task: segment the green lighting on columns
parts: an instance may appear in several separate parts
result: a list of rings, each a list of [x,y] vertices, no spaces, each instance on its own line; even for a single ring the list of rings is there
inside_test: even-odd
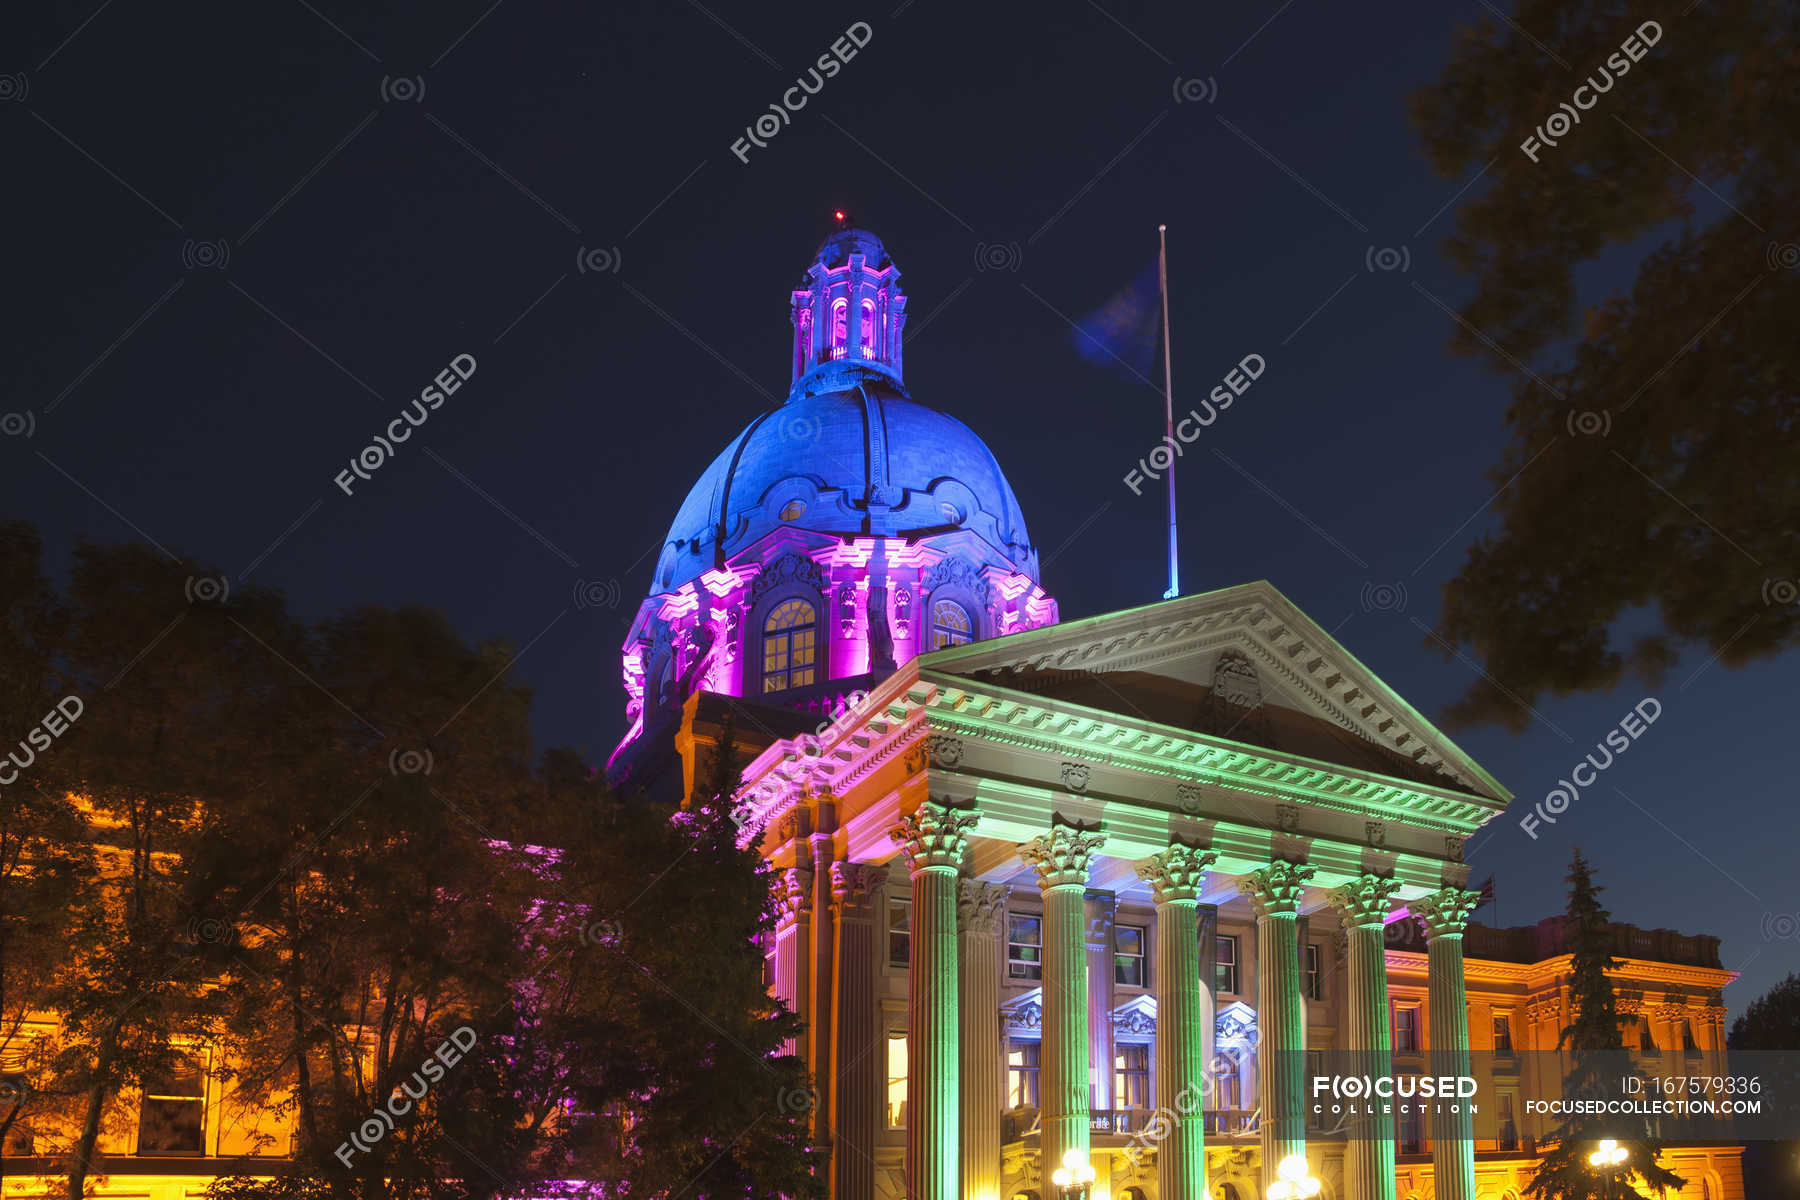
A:
[[[1041,1152],[1046,1171],[1076,1149],[1085,1161],[1089,1150],[1090,1080],[1087,997],[1088,991],[1084,894],[1094,853],[1104,840],[1103,835],[1059,825],[1021,847],[1022,857],[1036,868],[1043,897],[1044,975],[1041,1057]]]
[[[928,800],[891,832],[909,861],[913,889],[909,987],[907,1159],[914,1200],[958,1200],[960,1193],[959,1030],[957,929],[958,873],[968,846],[967,831],[976,821],[976,815]]]
[[[1179,843],[1137,866],[1137,875],[1151,884],[1157,907],[1157,931],[1155,948],[1157,1103],[1170,1117],[1172,1126],[1157,1148],[1158,1195],[1163,1200],[1208,1200],[1204,1144],[1205,1070],[1205,1029],[1213,1018],[1211,996],[1199,974],[1197,902],[1207,869],[1217,859],[1216,853]]]
[[[1315,868],[1280,860],[1238,879],[1239,890],[1251,900],[1257,915],[1257,985],[1260,1043],[1258,1059],[1261,1117],[1262,1183],[1265,1191],[1279,1182],[1277,1165],[1294,1156],[1305,1156],[1304,1074],[1305,1014],[1300,980],[1297,917],[1305,882],[1313,876]]]
[[[1365,874],[1352,883],[1331,891],[1328,897],[1347,929],[1349,1006],[1345,1048],[1350,1051],[1354,1072],[1376,1079],[1391,1075],[1391,1034],[1385,953],[1385,918],[1399,883],[1392,879]],[[1345,1188],[1347,1200],[1395,1200],[1395,1148],[1393,1120],[1369,1117],[1364,1122],[1380,1121],[1380,1129],[1353,1128],[1346,1144]]]
[[[1471,1072],[1462,937],[1468,918],[1480,900],[1477,893],[1448,885],[1408,906],[1421,922],[1428,940],[1428,991],[1430,1056],[1433,1075],[1467,1076]],[[1468,1104],[1458,1103],[1454,1112],[1438,1112],[1432,1118],[1432,1149],[1436,1197],[1440,1200],[1475,1200],[1473,1120]]]

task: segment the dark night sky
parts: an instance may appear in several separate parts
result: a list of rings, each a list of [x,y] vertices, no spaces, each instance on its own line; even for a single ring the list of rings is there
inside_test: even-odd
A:
[[[1063,322],[1099,304],[1152,258],[1158,221],[1170,224],[1177,399],[1195,400],[1246,353],[1263,354],[1269,371],[1182,459],[1183,582],[1189,592],[1267,577],[1429,716],[1467,684],[1474,668],[1426,649],[1442,583],[1484,529],[1511,379],[1445,353],[1451,310],[1469,290],[1437,254],[1465,183],[1435,178],[1416,151],[1403,101],[1442,68],[1455,27],[1484,11],[1473,0],[1366,7],[1261,1],[1241,10],[1143,3],[794,5],[444,3],[408,6],[293,0],[177,8],[65,0],[7,12],[0,67],[7,203],[8,411],[32,416],[35,433],[4,439],[3,515],[37,521],[59,569],[77,538],[146,539],[282,591],[308,617],[367,602],[440,606],[468,636],[509,638],[538,697],[538,737],[604,758],[624,728],[618,647],[674,508],[713,454],[788,385],[786,296],[839,205],[882,235],[904,271],[911,309],[906,378],[915,397],[958,414],[986,438],[1011,478],[1065,618],[1154,600],[1162,585],[1160,498],[1120,482],[1160,434],[1160,399],[1150,387],[1078,362]],[[1800,950],[1778,918],[1795,913],[1791,664],[1730,671],[1693,654],[1657,692],[1664,715],[1557,823],[1528,838],[1517,822],[1645,693],[1545,701],[1523,735],[1482,727],[1458,739],[1520,798],[1470,848],[1477,880],[1497,872],[1501,920],[1530,921],[1560,909],[1571,843],[1591,855],[1617,918],[1722,936],[1733,1012],[1795,967]],[[478,359],[477,375],[351,497],[331,479],[457,353]],[[769,145],[740,164],[730,144],[855,19],[870,23],[871,42]],[[1582,276],[1595,298],[1629,278],[1632,256],[1615,255]],[[1216,101],[1175,102],[1177,78],[1216,81]],[[577,272],[583,249],[618,257],[617,274]],[[1379,248],[1403,251],[1407,270],[1370,271]],[[580,586],[617,604],[576,607]]]

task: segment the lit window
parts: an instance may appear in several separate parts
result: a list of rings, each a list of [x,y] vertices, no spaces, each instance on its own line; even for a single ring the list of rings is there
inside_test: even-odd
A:
[[[1041,920],[1038,916],[1012,915],[1008,921],[1008,978],[1037,980],[1042,978],[1042,939]]]
[[[860,344],[863,357],[870,358],[875,357],[874,350],[875,330],[874,305],[872,300],[866,299],[862,302]]]
[[[886,1112],[887,1128],[900,1129],[907,1127],[907,1084],[908,1050],[906,1033],[891,1033],[887,1037],[887,1099]]]
[[[848,343],[847,316],[847,300],[839,299],[832,304],[832,324],[831,343],[832,347],[841,349]]]
[[[1145,929],[1138,927],[1120,925],[1115,928],[1115,984],[1140,988],[1145,986]]]
[[[802,599],[792,599],[782,603],[769,614],[764,627],[763,650],[763,693],[773,693],[809,685],[814,682],[816,612],[813,605]]]
[[[1396,1006],[1393,1015],[1393,1053],[1417,1053],[1419,1049],[1418,1024],[1419,1012],[1417,1006]]]
[[[203,1118],[205,1106],[204,1075],[198,1063],[184,1057],[171,1065],[171,1069],[146,1078],[140,1111],[137,1154],[142,1155],[198,1155],[204,1153]]]
[[[1011,1040],[1009,1044],[1007,1063],[1007,1107],[1011,1109],[1039,1107],[1040,1042]]]
[[[1503,1091],[1497,1093],[1499,1136],[1499,1149],[1503,1151],[1517,1151],[1520,1146],[1515,1114],[1515,1093]]]
[[[891,966],[904,968],[910,966],[910,901],[903,899],[889,899],[888,904],[888,959]]]
[[[798,519],[806,510],[807,506],[804,500],[792,499],[784,505],[779,514],[779,519],[784,522],[791,522]]]
[[[1113,1106],[1115,1110],[1149,1109],[1149,1047],[1141,1044],[1123,1044],[1116,1047],[1114,1081],[1115,1093]]]
[[[1494,1044],[1494,1050],[1497,1055],[1510,1055],[1514,1054],[1510,1024],[1510,1013],[1503,1011],[1496,1011],[1492,1017]]]
[[[951,600],[937,600],[932,603],[932,625],[930,649],[935,650],[950,646],[969,643],[972,639],[970,615],[962,606]]]
[[[1405,1110],[1398,1117],[1397,1153],[1405,1155],[1416,1155],[1422,1153],[1422,1123],[1419,1103],[1408,1103],[1403,1106]]]
[[[1216,938],[1215,963],[1215,992],[1234,995],[1238,994],[1238,938],[1234,935],[1220,935]]]
[[[1321,957],[1321,948],[1316,944],[1308,944],[1304,949],[1304,978],[1303,983],[1305,996],[1312,1001],[1323,1001],[1323,975]]]

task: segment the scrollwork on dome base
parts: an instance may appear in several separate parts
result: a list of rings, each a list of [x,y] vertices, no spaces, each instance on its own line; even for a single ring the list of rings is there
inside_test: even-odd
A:
[[[797,553],[789,552],[769,563],[757,576],[750,586],[748,593],[748,603],[753,606],[775,587],[791,583],[803,584],[822,596],[826,592],[827,583],[822,568],[810,559]]]
[[[961,558],[946,558],[935,564],[926,571],[921,580],[921,591],[928,595],[937,588],[947,585],[955,585],[964,589],[974,596],[985,611],[992,608],[991,588],[989,584],[971,564]]]

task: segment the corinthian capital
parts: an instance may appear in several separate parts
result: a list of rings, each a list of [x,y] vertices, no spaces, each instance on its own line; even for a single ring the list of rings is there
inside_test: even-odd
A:
[[[1086,831],[1058,825],[1048,833],[1034,838],[1020,848],[1021,856],[1036,869],[1042,889],[1047,890],[1054,887],[1072,885],[1085,887],[1095,853],[1105,839],[1103,833]]]
[[[1001,915],[1004,911],[1007,890],[1004,886],[971,879],[961,879],[958,886],[958,911],[959,927],[970,932],[983,935],[997,934]]]
[[[938,801],[927,800],[912,813],[902,817],[898,826],[890,834],[906,855],[913,875],[931,868],[959,868],[968,847],[968,831],[977,821],[976,813],[952,808]]]
[[[1176,842],[1160,853],[1137,864],[1135,870],[1137,876],[1150,884],[1157,904],[1197,900],[1203,887],[1206,872],[1217,859],[1217,852]]]
[[[1291,915],[1298,912],[1305,884],[1316,872],[1312,866],[1284,861],[1278,861],[1238,878],[1239,891],[1249,898],[1258,916]]]
[[[1365,873],[1350,883],[1327,892],[1327,901],[1339,913],[1346,927],[1382,926],[1391,906],[1391,899],[1401,886],[1397,880]]]
[[[1409,911],[1419,920],[1428,940],[1443,937],[1460,937],[1465,930],[1469,916],[1479,904],[1479,893],[1454,886],[1445,886],[1434,892],[1408,903]]]
[[[881,866],[843,861],[831,863],[830,873],[833,908],[838,914],[848,916],[870,916],[873,895],[887,879],[887,869]]]
[[[773,889],[782,922],[786,922],[811,913],[813,871],[800,867],[792,867],[780,870]]]

